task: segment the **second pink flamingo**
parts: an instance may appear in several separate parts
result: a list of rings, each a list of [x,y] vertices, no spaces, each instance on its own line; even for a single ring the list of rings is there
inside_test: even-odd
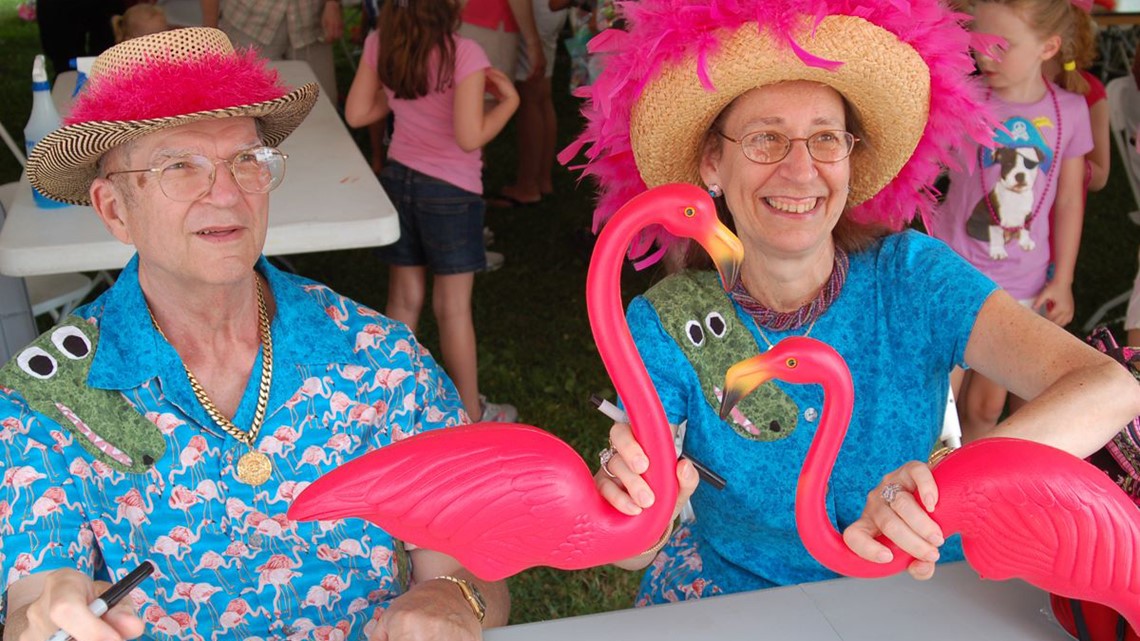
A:
[[[1040,443],[1006,438],[978,440],[948,455],[931,469],[940,492],[937,507],[930,515],[946,536],[960,532],[966,559],[982,578],[1000,580],[1019,578],[1055,594],[1102,603],[1120,612],[1135,629],[1140,629],[1140,512],[1130,498],[1099,469],[1065,452]],[[888,576],[904,570],[913,559],[884,538],[895,559],[883,565],[862,559],[848,548],[828,517],[825,505],[828,481],[852,415],[853,386],[845,361],[832,347],[814,339],[790,336],[762,354],[734,365],[727,373],[722,418],[743,397],[770,379],[796,384],[820,384],[824,390],[824,407],[817,432],[803,464],[796,495],[796,526],[807,550],[823,565],[840,574],[868,578]]]

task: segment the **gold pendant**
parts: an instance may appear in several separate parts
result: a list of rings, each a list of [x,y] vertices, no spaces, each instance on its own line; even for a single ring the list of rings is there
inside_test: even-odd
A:
[[[237,476],[240,481],[251,486],[258,486],[264,483],[271,477],[272,465],[268,456],[256,450],[250,450],[241,456],[237,464]]]

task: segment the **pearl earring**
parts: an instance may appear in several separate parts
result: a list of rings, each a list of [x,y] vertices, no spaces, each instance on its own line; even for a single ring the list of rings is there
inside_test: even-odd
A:
[[[723,190],[719,185],[713,184],[708,186],[708,192],[709,196],[713,198],[717,198],[723,196]]]

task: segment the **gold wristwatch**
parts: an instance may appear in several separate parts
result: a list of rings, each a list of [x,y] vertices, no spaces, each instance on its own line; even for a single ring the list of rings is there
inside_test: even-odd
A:
[[[465,600],[467,601],[478,621],[482,624],[486,613],[486,605],[481,593],[475,585],[466,580],[452,576],[446,575],[442,575],[433,578],[449,581],[456,584],[460,589]]]

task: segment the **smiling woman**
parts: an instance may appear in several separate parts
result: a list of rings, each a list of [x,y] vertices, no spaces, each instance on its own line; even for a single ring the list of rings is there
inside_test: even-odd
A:
[[[1120,368],[1020,306],[940,243],[913,232],[893,233],[918,212],[932,210],[929,184],[950,149],[988,135],[987,120],[977,118],[982,95],[970,77],[969,36],[938,0],[906,0],[905,12],[895,2],[806,0],[774,3],[764,0],[646,0],[626,6],[629,32],[606,44],[607,65],[584,111],[590,122],[580,139],[603,190],[596,216],[604,221],[614,205],[642,189],[672,182],[699,183],[716,199],[721,220],[734,228],[746,247],[741,276],[727,296],[705,272],[682,271],[653,287],[629,305],[628,322],[671,423],[687,422],[684,450],[726,477],[727,491],[697,488],[691,497],[696,519],[622,567],[647,566],[638,603],[649,604],[835,577],[808,554],[795,533],[794,506],[799,467],[808,452],[825,400],[816,386],[766,383],[724,421],[718,414],[727,367],[789,336],[812,336],[836,348],[852,372],[856,400],[850,431],[830,480],[828,509],[853,553],[883,563],[891,554],[873,538],[890,529],[893,541],[916,559],[908,569],[919,579],[932,575],[935,561],[962,558],[957,542],[948,543],[909,491],[917,491],[929,505],[936,490],[925,462],[941,431],[951,368],[957,363],[1000,374],[1036,401],[998,428],[1003,434],[1043,441],[1082,456],[1096,449],[1140,408],[1140,390]],[[645,454],[627,425],[618,423],[610,432],[617,454],[595,478],[613,505],[632,514],[649,505]],[[677,510],[697,484],[687,461],[677,466],[683,489]],[[695,342],[685,328],[716,318],[718,330]],[[885,502],[879,484],[908,490]],[[673,240],[661,233],[652,239],[664,248]]]

